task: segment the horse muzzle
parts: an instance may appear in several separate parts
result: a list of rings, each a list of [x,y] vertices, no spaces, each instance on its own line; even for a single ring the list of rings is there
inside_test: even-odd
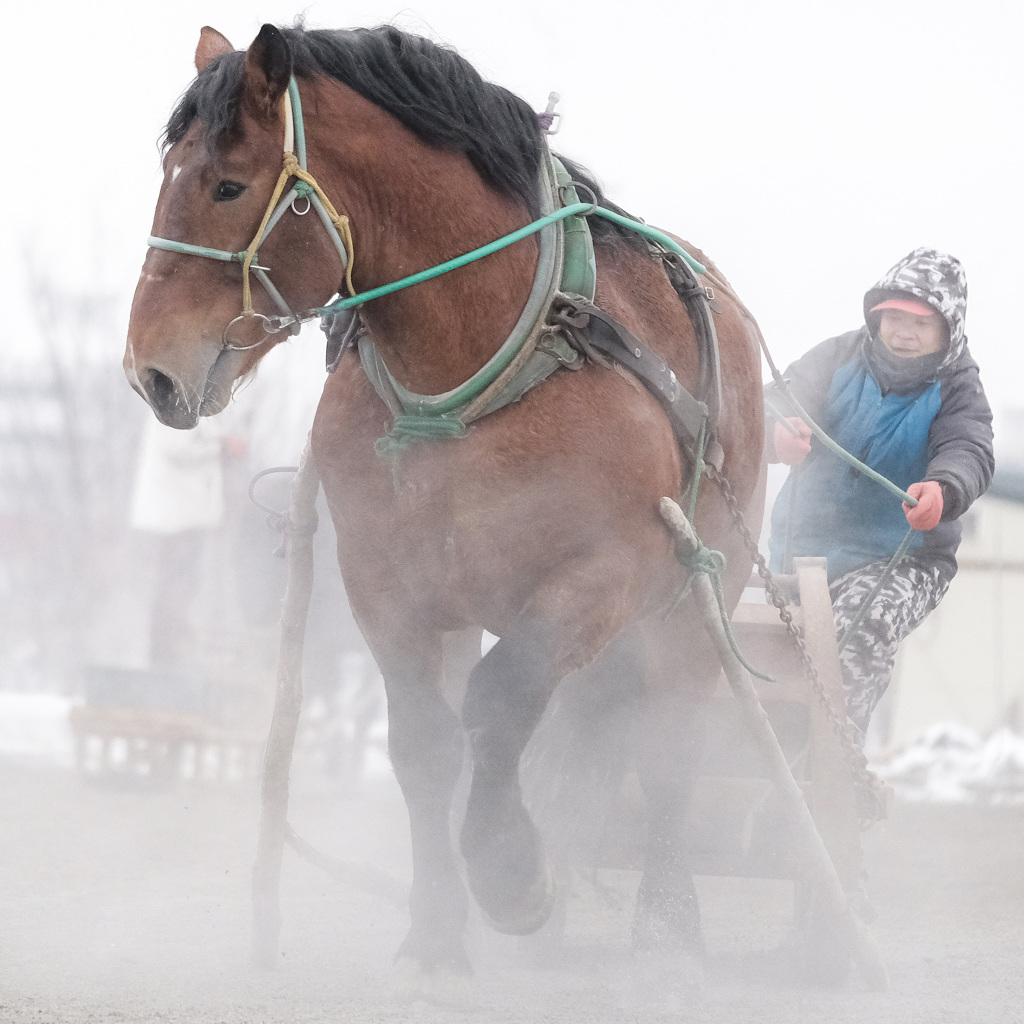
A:
[[[193,429],[197,424],[200,416],[212,416],[222,411],[230,399],[235,377],[240,368],[241,358],[238,353],[222,349],[210,365],[201,383],[195,385],[158,367],[126,369],[130,383],[145,399],[161,422],[176,429]]]

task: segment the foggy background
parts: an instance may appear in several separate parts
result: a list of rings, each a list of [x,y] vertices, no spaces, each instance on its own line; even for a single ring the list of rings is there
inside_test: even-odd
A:
[[[266,20],[287,24],[300,14],[311,28],[393,23],[457,48],[487,76],[543,109],[551,90],[561,93],[562,126],[553,148],[590,167],[615,203],[696,243],[717,262],[759,321],[780,368],[818,341],[858,326],[863,292],[895,261],[920,244],[953,252],[966,266],[969,284],[968,335],[997,418],[997,461],[1004,472],[1023,462],[1024,406],[1016,388],[1024,363],[1018,336],[1024,165],[1019,126],[1021,73],[1015,50],[1024,15],[1007,3],[857,3],[584,4],[431,2],[403,8],[377,3],[180,2],[168,7],[109,2],[20,6],[9,15],[9,67],[19,95],[0,166],[5,202],[0,267],[6,318],[0,343],[0,630],[0,688],[73,691],[84,664],[145,665],[146,604],[154,590],[152,544],[130,527],[129,507],[147,409],[126,386],[119,368],[132,290],[144,255],[161,174],[157,140],[175,101],[194,75],[193,56],[200,26],[210,23],[243,49]],[[314,325],[273,351],[218,424],[224,446],[225,511],[205,559],[204,597],[232,629],[272,624],[282,575],[271,554],[276,545],[243,495],[250,476],[263,467],[295,463],[323,381],[323,336]],[[260,488],[283,501],[283,477]]]
[[[102,0],[98,4],[19,4],[5,15],[8,113],[0,163],[0,289],[5,317],[0,332],[0,761],[75,764],[67,711],[90,695],[133,694],[152,663],[151,611],[159,589],[161,541],[131,522],[132,497],[150,412],[127,385],[120,367],[131,297],[143,258],[161,176],[158,139],[175,102],[194,75],[193,55],[201,26],[210,24],[244,49],[265,21],[327,28],[392,23],[458,49],[483,74],[543,110],[551,90],[561,93],[562,126],[552,148],[591,169],[610,199],[649,222],[686,237],[715,261],[758,320],[780,368],[817,342],[860,325],[863,292],[907,251],[924,244],[950,252],[964,262],[969,284],[967,333],[996,417],[999,471],[1024,472],[1024,352],[1020,343],[1024,158],[1020,133],[1022,8],[1006,2],[871,0],[840,4],[803,3],[517,2],[500,5],[441,0],[400,7],[394,3],[183,0],[165,6]],[[245,495],[253,473],[297,461],[323,383],[323,336],[314,324],[270,354],[215,427],[224,511],[201,538],[195,593],[183,620],[195,657],[165,666],[171,679],[215,684],[216,696],[179,688],[179,710],[236,722],[244,743],[220,761],[189,766],[192,777],[250,779],[272,692],[283,563],[273,554],[280,541]],[[323,514],[307,676],[309,698],[298,758],[337,794],[362,775],[385,774],[379,681],[350,619],[331,551],[333,529]],[[286,476],[261,482],[262,500],[283,506]],[[971,725],[970,691],[997,671],[973,658],[983,678],[966,680],[963,719]],[[1021,603],[998,604],[1003,633],[1013,632]],[[1001,706],[984,718],[985,728],[1020,722]],[[251,837],[243,828],[236,843],[246,857]],[[250,789],[242,820],[256,820]],[[956,746],[948,731],[930,742]],[[122,946],[131,933],[109,926]],[[246,910],[244,882],[233,894]]]
[[[194,75],[192,59],[200,26],[210,23],[243,49],[265,21],[288,23],[301,13],[312,28],[393,23],[457,48],[488,78],[510,88],[542,111],[551,90],[560,92],[563,125],[554,147],[590,168],[620,205],[691,240],[717,261],[756,315],[777,358],[784,363],[818,341],[858,324],[862,292],[902,255],[919,244],[945,249],[962,259],[970,282],[970,334],[995,406],[1014,405],[1014,385],[1024,358],[1013,340],[1020,260],[1022,156],[1018,121],[1022,82],[1017,47],[1024,16],[1012,3],[868,0],[848,4],[723,2],[703,5],[658,2],[545,4],[529,0],[489,6],[451,0],[404,6],[377,2],[287,4],[184,0],[173,5],[107,3],[18,5],[8,14],[9,72],[20,98],[4,141],[4,287],[11,330],[5,349],[26,357],[39,351],[40,331],[31,309],[28,272],[33,265],[73,292],[112,295],[112,322],[121,331],[148,234],[160,176],[157,139],[175,100]]]
[[[5,202],[0,266],[6,321],[0,346],[3,514],[15,518],[0,544],[20,548],[19,531],[50,538],[45,559],[63,559],[66,572],[76,556],[65,550],[92,529],[111,534],[122,526],[145,408],[118,376],[128,311],[160,180],[158,138],[174,102],[194,75],[193,56],[200,26],[210,24],[245,48],[265,20],[288,24],[299,14],[313,27],[341,27],[391,22],[458,48],[481,72],[543,109],[551,89],[561,93],[562,129],[553,147],[590,168],[616,203],[698,244],[721,268],[758,319],[780,367],[818,341],[859,325],[863,292],[895,261],[919,244],[945,249],[963,261],[969,280],[968,335],[997,417],[997,458],[1004,467],[1019,458],[1018,384],[1024,361],[1018,337],[1024,166],[1019,126],[1021,72],[1016,50],[1024,15],[1009,3],[896,2],[670,5],[643,0],[629,5],[521,2],[489,6],[446,0],[401,8],[383,3],[184,2],[151,6],[107,1],[96,5],[18,5],[8,16],[8,67],[18,95],[0,164]],[[296,460],[322,383],[322,336],[315,326],[273,352],[227,416],[248,450],[234,474]],[[51,592],[48,609],[21,609],[67,630],[74,617]],[[75,578],[118,570],[97,564]],[[97,583],[100,606],[117,597]],[[7,647],[33,643],[23,632]]]

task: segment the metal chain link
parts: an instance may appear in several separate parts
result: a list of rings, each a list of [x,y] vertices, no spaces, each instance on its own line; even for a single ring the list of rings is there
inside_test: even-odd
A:
[[[705,464],[704,469],[707,476],[720,490],[739,533],[764,584],[766,593],[779,615],[798,652],[805,674],[826,715],[847,759],[853,777],[859,814],[866,826],[884,818],[886,813],[881,781],[868,767],[866,757],[853,738],[848,717],[838,712],[822,683],[806,645],[802,630],[796,623],[779,588],[746,523],[738,501],[727,478],[713,466]]]

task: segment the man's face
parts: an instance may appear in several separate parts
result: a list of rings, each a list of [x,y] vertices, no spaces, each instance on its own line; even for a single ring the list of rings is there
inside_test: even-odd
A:
[[[885,346],[895,355],[902,358],[914,358],[942,351],[946,346],[946,335],[945,322],[938,312],[923,316],[897,309],[888,308],[881,311],[880,337]]]

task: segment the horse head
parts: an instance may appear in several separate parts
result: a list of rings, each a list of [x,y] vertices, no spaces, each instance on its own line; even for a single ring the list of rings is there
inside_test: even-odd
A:
[[[338,251],[324,228],[305,224],[294,203],[260,240],[256,235],[274,206],[274,194],[281,177],[289,127],[285,99],[292,72],[292,55],[287,41],[276,27],[266,24],[247,51],[236,51],[220,33],[204,27],[195,55],[197,76],[172,116],[165,137],[164,173],[147,254],[133,300],[124,363],[130,384],[145,398],[161,421],[176,428],[192,428],[201,416],[214,415],[226,406],[236,382],[247,375],[283,334],[266,332],[267,317],[324,303],[337,289],[343,272]],[[258,248],[252,271],[272,270],[277,299],[254,279],[248,309],[243,309],[243,279],[251,270],[242,264],[249,249]]]

